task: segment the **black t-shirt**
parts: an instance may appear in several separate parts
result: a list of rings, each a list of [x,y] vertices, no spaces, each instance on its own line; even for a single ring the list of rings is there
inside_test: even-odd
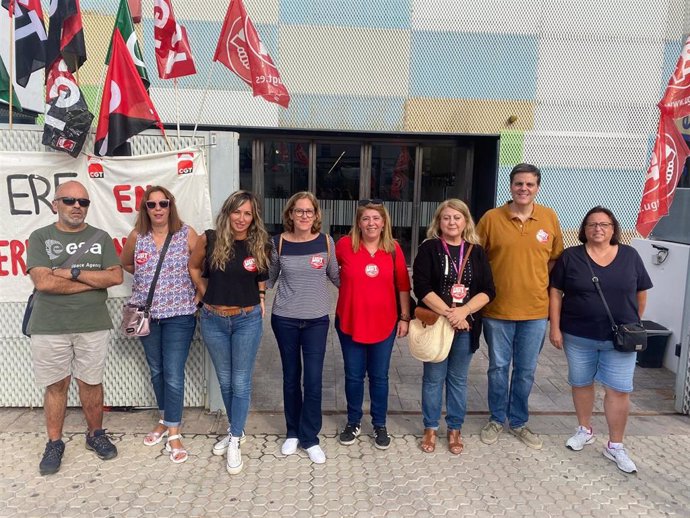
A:
[[[592,281],[592,276],[586,262],[589,260],[595,275],[598,277],[602,291],[616,323],[621,324],[639,321],[637,298],[637,292],[650,289],[653,285],[637,251],[630,246],[619,245],[617,256],[607,267],[600,266],[586,256],[585,247],[582,245],[566,249],[556,263],[550,275],[550,286],[564,292],[560,326],[562,332],[576,336],[597,340],[612,340],[611,324],[602,301]]]
[[[253,257],[250,255],[244,240],[235,240],[233,248],[234,253],[232,258],[226,264],[224,271],[215,269],[210,266],[211,253],[215,244],[215,232],[207,230],[207,254],[206,259],[207,265],[208,287],[204,297],[203,302],[213,305],[236,306],[244,307],[256,305],[260,303],[258,288],[258,282],[268,280],[268,271],[260,272]]]

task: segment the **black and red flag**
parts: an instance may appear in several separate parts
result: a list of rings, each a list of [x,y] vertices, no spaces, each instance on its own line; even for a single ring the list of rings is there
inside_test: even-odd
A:
[[[176,21],[174,14],[171,0],[154,0],[154,26],[155,52],[159,78],[164,79],[171,79],[195,74],[196,70],[187,35],[186,29]]]
[[[51,0],[49,14],[50,18],[47,49],[47,64],[52,65],[61,56],[64,60],[70,72],[76,71],[87,59],[82,19],[79,0]],[[46,70],[46,83],[49,71]]]
[[[9,11],[10,17],[14,23],[15,57],[15,82],[22,87],[27,87],[31,74],[46,67],[46,46],[47,36],[43,20],[43,15],[40,0],[2,0],[0,5]]]
[[[42,143],[57,150],[66,152],[74,157],[78,156],[88,135],[94,116],[90,113],[83,95],[63,58],[56,59],[47,76],[46,93],[46,101],[49,108],[45,116],[45,122]]]
[[[130,54],[118,28],[113,31],[112,44],[110,50],[110,60],[104,86],[96,135],[95,154],[99,156],[112,156],[116,148],[124,143],[133,136],[153,126],[158,127],[164,135],[163,125],[140,77]]]
[[[290,97],[277,69],[260,38],[241,0],[231,0],[228,8],[214,56],[213,61],[219,61],[236,74],[253,89],[253,96],[261,96],[266,100],[288,108]]]

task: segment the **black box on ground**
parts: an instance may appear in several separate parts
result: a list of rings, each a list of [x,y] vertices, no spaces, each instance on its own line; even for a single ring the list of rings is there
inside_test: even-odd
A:
[[[647,332],[647,350],[637,353],[637,363],[640,367],[647,368],[661,368],[663,365],[663,359],[665,354],[667,343],[672,331],[653,321],[643,320],[642,323]]]

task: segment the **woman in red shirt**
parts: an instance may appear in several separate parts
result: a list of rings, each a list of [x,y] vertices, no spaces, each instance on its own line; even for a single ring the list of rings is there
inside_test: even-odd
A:
[[[361,200],[358,205],[353,226],[348,236],[341,238],[336,245],[336,256],[341,269],[340,274],[341,282],[336,312],[335,326],[340,340],[344,363],[348,421],[339,438],[341,444],[353,444],[361,431],[362,408],[364,392],[364,377],[368,374],[372,423],[374,430],[375,446],[380,449],[387,449],[392,441],[386,430],[386,420],[388,397],[388,373],[394,338],[407,336],[410,317],[410,282],[404,255],[398,243],[393,239],[389,213],[381,200]]]

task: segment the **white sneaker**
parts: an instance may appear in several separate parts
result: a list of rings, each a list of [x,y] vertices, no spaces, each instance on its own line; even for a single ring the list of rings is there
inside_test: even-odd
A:
[[[225,455],[227,451],[230,440],[231,438],[230,431],[228,428],[228,435],[227,435],[214,444],[212,451],[213,454],[219,456]],[[246,440],[246,435],[243,429],[240,439],[240,444],[244,444]]]
[[[239,440],[238,438],[231,438],[228,445],[227,452],[227,463],[226,468],[228,473],[232,475],[240,473],[243,467],[243,464],[240,447]]]
[[[281,453],[284,455],[291,455],[296,453],[297,451],[299,440],[296,438],[287,438],[284,442],[281,448]]]
[[[574,451],[579,451],[583,449],[585,445],[592,444],[595,440],[595,438],[592,430],[583,426],[579,426],[575,434],[566,441],[566,447]]]
[[[316,464],[322,464],[326,462],[326,458],[325,454],[322,449],[319,445],[315,445],[311,447],[306,449],[306,451],[311,461]]]
[[[617,467],[622,471],[626,473],[637,473],[637,469],[635,464],[629,457],[624,447],[618,448],[609,448],[608,445],[603,448],[603,455],[617,464]]]

